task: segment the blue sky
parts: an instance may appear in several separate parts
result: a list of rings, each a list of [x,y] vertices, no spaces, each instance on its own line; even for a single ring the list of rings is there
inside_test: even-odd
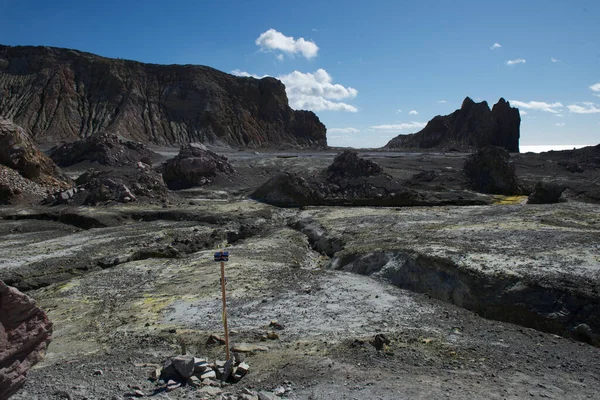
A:
[[[362,147],[379,147],[398,134],[415,132],[435,115],[450,113],[460,106],[465,96],[488,101],[490,106],[503,96],[522,110],[521,145],[600,144],[600,3],[596,0],[566,1],[540,0],[491,2],[466,0],[376,1],[210,1],[76,1],[0,0],[0,43],[11,45],[43,45],[73,48],[102,55],[156,63],[201,64],[244,75],[280,77],[286,83],[291,104],[296,107],[313,109],[327,126],[329,144]]]

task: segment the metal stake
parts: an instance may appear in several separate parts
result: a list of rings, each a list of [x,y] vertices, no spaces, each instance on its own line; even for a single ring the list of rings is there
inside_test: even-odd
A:
[[[230,358],[229,340],[229,336],[227,318],[227,304],[226,300],[225,277],[225,265],[224,261],[221,261],[221,281],[222,291],[223,313],[222,318],[223,320],[225,337],[226,353],[226,359],[229,360]]]

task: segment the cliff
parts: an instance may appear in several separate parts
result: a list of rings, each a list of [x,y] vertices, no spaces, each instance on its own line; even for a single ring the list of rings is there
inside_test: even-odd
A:
[[[326,147],[326,128],[314,113],[307,111],[294,111],[289,106],[284,84],[273,78],[254,79],[234,76],[206,66],[182,65],[158,65],[118,59],[112,59],[68,49],[20,46],[16,47],[0,46],[0,115],[11,119],[33,135],[37,142],[71,141],[103,132],[116,133],[140,142],[169,145],[196,142],[242,147]]]
[[[442,149],[455,148],[461,150],[470,150],[482,148],[489,145],[501,147],[511,152],[519,152],[520,124],[520,117],[519,110],[510,106],[510,103],[502,98],[490,109],[486,101],[478,103],[467,97],[460,108],[448,116],[436,116],[419,132],[407,135],[399,135],[386,144],[385,148],[417,148]]]

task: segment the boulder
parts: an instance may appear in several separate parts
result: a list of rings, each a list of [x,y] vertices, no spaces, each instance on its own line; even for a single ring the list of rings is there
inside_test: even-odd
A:
[[[426,148],[444,150],[472,150],[491,145],[501,147],[510,152],[519,152],[520,124],[520,117],[519,110],[510,106],[510,103],[502,98],[490,109],[487,102],[476,103],[467,96],[462,104],[461,108],[446,116],[436,116],[420,131],[414,134],[400,135],[388,142],[385,147],[389,149],[400,148]]]
[[[517,195],[522,193],[515,172],[515,168],[510,159],[510,155],[506,149],[493,146],[486,146],[468,157],[464,164],[463,171],[470,183],[470,188],[478,192],[484,193],[506,195]]]
[[[69,179],[65,177],[55,163],[43,153],[37,149],[29,135],[19,126],[10,121],[0,117],[0,164],[12,169],[16,171],[25,178],[41,184],[52,184],[57,185],[68,183]]]
[[[210,183],[219,175],[231,175],[235,172],[233,168],[226,158],[215,153],[202,144],[196,143],[191,143],[181,146],[179,154],[174,158],[167,161],[163,166],[163,178],[169,188],[175,190],[205,185]]]
[[[181,376],[182,378],[186,379],[191,377],[194,373],[194,366],[195,364],[193,356],[185,355],[174,357],[171,360],[174,367]]]
[[[370,160],[359,157],[357,152],[353,150],[345,150],[334,158],[333,162],[327,169],[331,179],[331,177],[343,177],[347,176],[351,177],[364,176],[369,176],[383,173],[382,167]]]
[[[62,144],[51,149],[50,156],[58,166],[66,167],[83,161],[96,162],[102,165],[111,166],[116,166],[135,165],[142,160],[147,161],[157,154],[148,149],[144,144],[121,139],[116,134],[100,133],[69,143]]]
[[[52,325],[47,316],[35,303],[31,298],[14,288],[8,286],[0,279],[0,399],[7,399],[14,394],[24,385],[28,370],[42,358],[48,345],[51,341]]]
[[[566,187],[557,183],[549,182],[543,182],[541,181],[536,183],[533,191],[528,198],[527,204],[552,204],[560,202],[562,193],[565,191]]]

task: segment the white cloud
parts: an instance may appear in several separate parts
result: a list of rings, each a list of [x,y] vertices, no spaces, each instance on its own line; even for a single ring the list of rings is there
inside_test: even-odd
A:
[[[284,60],[284,55],[282,54],[280,54],[276,56],[277,60],[282,61]]]
[[[562,109],[563,105],[559,102],[551,103],[541,102],[535,101],[525,102],[514,100],[510,100],[511,105],[518,107],[535,110],[548,112],[556,114]]]
[[[370,128],[375,130],[392,131],[397,131],[409,129],[421,129],[425,127],[427,123],[420,122],[416,122],[412,121],[414,122],[395,124],[390,124],[371,126]]]
[[[295,39],[292,37],[288,37],[274,29],[269,29],[261,34],[255,41],[256,45],[260,47],[264,51],[271,51],[278,50],[287,53],[291,55],[299,53],[308,59],[316,57],[319,49],[317,45],[312,41],[308,41],[303,38]]]
[[[527,112],[523,110],[519,110],[520,115],[527,115],[528,113]]]
[[[554,124],[558,127],[564,127],[565,125],[566,124],[561,122],[559,123]]]
[[[503,47],[498,43],[497,42],[493,44],[493,45],[489,48],[493,50],[495,49]]]
[[[403,112],[400,108],[399,110],[398,108],[397,113],[402,113]]]
[[[415,110],[411,110],[410,112],[409,110],[409,115],[418,115],[419,113]]]
[[[583,106],[577,105],[571,105],[567,106],[570,112],[578,114],[591,114],[600,113],[600,109],[596,104],[587,102],[582,102]]]
[[[236,69],[229,72],[233,75],[239,76],[242,77],[250,77],[258,79],[261,79],[265,77],[268,77],[269,75],[258,76],[258,75],[251,74],[245,71],[242,71],[238,69]]]
[[[332,83],[333,79],[324,69],[319,69],[314,73],[303,73],[298,71],[294,71],[288,74],[275,77],[282,81],[286,87],[286,92],[289,100],[290,106],[295,109],[300,109],[316,111],[330,110],[337,111],[358,112],[357,108],[351,105],[338,101],[340,100],[356,98],[358,92],[356,89]],[[260,78],[267,76],[258,76],[236,69],[230,73],[238,76]]]
[[[600,82],[595,84],[589,87],[592,91],[596,92],[600,92]]]
[[[350,127],[345,127],[347,128],[330,128],[326,130],[330,133],[358,133],[361,131],[358,129]]]
[[[508,60],[505,65],[512,66],[519,64],[523,64],[527,62],[526,61],[525,59],[515,59],[513,60]]]
[[[445,100],[439,100],[438,103],[447,103],[447,101]]]
[[[553,57],[551,57],[551,62],[554,63],[558,63],[562,61]]]

